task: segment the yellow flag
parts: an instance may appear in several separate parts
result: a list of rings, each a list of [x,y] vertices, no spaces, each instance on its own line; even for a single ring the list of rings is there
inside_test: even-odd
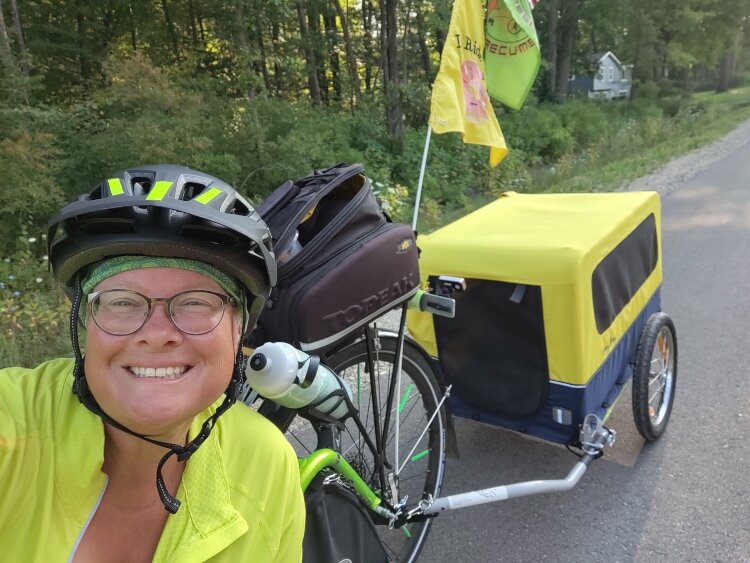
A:
[[[487,145],[490,149],[490,166],[495,166],[507,155],[507,147],[487,93],[483,53],[485,42],[483,0],[455,0],[448,35],[443,49],[439,71],[433,86],[429,124],[436,133],[460,132],[464,143]]]

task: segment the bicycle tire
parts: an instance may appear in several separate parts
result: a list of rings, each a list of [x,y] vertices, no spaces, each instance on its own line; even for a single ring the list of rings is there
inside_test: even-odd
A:
[[[405,341],[404,346],[401,375],[400,398],[390,411],[399,415],[399,466],[404,465],[399,477],[399,496],[408,495],[408,504],[413,507],[420,499],[439,496],[444,474],[446,430],[446,410],[442,405],[422,440],[416,441],[435,411],[442,395],[441,389],[430,365],[413,344]],[[352,402],[360,411],[360,417],[374,444],[372,403],[369,389],[369,376],[366,372],[367,346],[363,339],[327,357],[326,364],[348,381],[353,393]],[[387,523],[374,518],[375,523],[382,541],[388,550],[391,562],[410,563],[416,560],[426,540],[432,519],[409,523],[398,529],[389,529]],[[359,429],[350,418],[346,420],[346,429],[342,432],[340,452],[380,497],[392,501],[389,488],[383,489],[371,453],[359,436]],[[379,410],[383,410],[392,373],[397,341],[395,337],[380,335],[378,339],[380,345],[374,379],[377,385]],[[316,448],[316,436],[308,420],[298,416],[287,416],[280,427],[300,455],[306,455]],[[392,418],[387,437],[384,441],[389,460],[394,452],[395,424]],[[406,463],[402,460],[408,455],[416,442],[417,446]],[[379,412],[381,426],[385,413]]]
[[[652,315],[648,320],[642,332],[636,354],[632,386],[633,417],[637,430],[646,441],[654,441],[664,433],[669,420],[674,400],[677,380],[678,357],[677,338],[674,323],[666,313],[660,312]]]

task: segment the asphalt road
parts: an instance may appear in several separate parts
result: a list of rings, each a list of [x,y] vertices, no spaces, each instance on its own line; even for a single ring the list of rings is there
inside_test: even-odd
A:
[[[750,144],[732,152],[662,199],[664,272],[663,307],[675,320],[679,349],[679,368],[675,404],[667,432],[656,443],[644,444],[632,421],[629,386],[608,424],[618,432],[616,445],[594,463],[576,488],[570,492],[516,499],[444,513],[436,519],[420,561],[461,563],[470,562],[605,561],[609,563],[643,561],[750,561],[750,352]],[[526,480],[564,477],[576,460],[564,448],[467,420],[456,419],[460,459],[448,459],[444,495]]]

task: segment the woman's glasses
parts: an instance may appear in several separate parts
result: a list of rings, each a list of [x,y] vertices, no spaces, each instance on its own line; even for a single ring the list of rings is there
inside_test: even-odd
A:
[[[206,334],[216,328],[221,321],[227,304],[236,305],[236,300],[229,296],[205,290],[199,290],[182,292],[168,298],[150,298],[132,290],[113,289],[90,293],[87,297],[92,317],[99,328],[112,335],[127,335],[135,333],[145,324],[152,312],[153,304],[160,301],[164,302],[169,318],[180,331],[192,335]]]

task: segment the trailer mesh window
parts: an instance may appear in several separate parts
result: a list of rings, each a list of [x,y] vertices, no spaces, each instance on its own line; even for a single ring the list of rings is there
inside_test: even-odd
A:
[[[521,286],[511,283],[473,279],[467,279],[467,290],[463,293],[456,293],[456,318],[434,317],[440,361],[447,381],[453,385],[453,391],[463,400],[484,412],[507,417],[531,416],[540,409],[546,398],[549,376],[541,298],[541,288],[537,286]]]
[[[592,275],[592,286],[593,302],[596,325],[600,334],[607,330],[613,321],[640,288],[656,267],[659,253],[655,216],[651,214],[599,263]]]

